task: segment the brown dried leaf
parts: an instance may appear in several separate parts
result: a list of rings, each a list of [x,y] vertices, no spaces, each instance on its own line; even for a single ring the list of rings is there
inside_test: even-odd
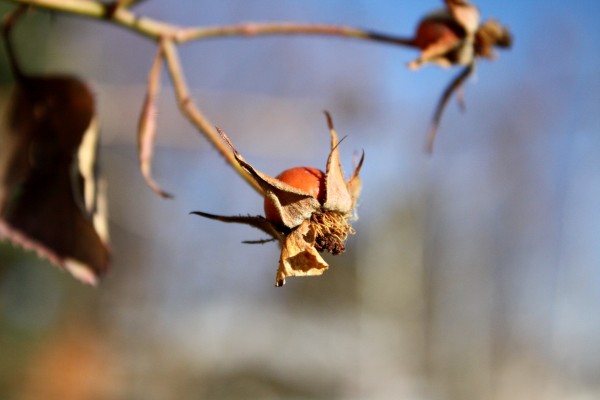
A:
[[[80,280],[93,285],[108,267],[108,248],[94,228],[92,218],[80,204],[84,204],[83,178],[76,167],[76,154],[94,114],[94,101],[90,90],[79,80],[69,77],[26,77],[22,76],[13,94],[4,127],[0,132],[0,230],[0,236],[22,247],[36,251],[39,255],[68,270]]]
[[[286,277],[295,276],[313,276],[320,275],[329,267],[314,247],[315,237],[315,233],[311,228],[310,221],[305,221],[287,236],[282,244],[282,248],[278,270],[276,276],[276,287],[284,286]]]

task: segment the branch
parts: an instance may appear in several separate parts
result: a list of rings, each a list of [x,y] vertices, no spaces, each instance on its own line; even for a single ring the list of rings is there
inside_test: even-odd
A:
[[[246,37],[279,35],[305,35],[336,36],[345,38],[365,40],[414,47],[413,39],[399,37],[348,26],[342,26],[323,24],[305,24],[284,22],[264,23],[245,22],[238,24],[226,26],[224,25],[209,27],[188,28],[184,30],[180,30],[176,35],[176,41],[181,43],[196,40],[223,37],[230,37],[241,36]]]
[[[28,5],[44,9],[96,19],[104,20],[123,27],[145,36],[158,40],[162,35],[173,36],[180,28],[174,26],[160,21],[138,16],[124,7],[114,7],[114,4],[108,3],[104,4],[96,1],[80,0],[1,0],[7,2]]]
[[[163,40],[163,52],[170,76],[173,83],[175,92],[180,110],[190,121],[193,125],[197,127],[200,131],[236,171],[242,177],[258,192],[262,195],[264,191],[239,164],[231,151],[223,141],[214,127],[195,105],[190,95],[181,66],[175,44],[169,39]]]
[[[6,2],[30,5],[35,7],[107,21],[158,41],[162,37],[167,37],[178,43],[182,43],[197,40],[220,37],[243,36],[290,35],[309,35],[334,36],[386,43],[390,44],[414,47],[412,39],[403,38],[353,27],[322,24],[304,24],[280,22],[270,23],[244,23],[226,26],[200,27],[180,27],[157,20],[135,14],[127,8],[127,4],[115,7],[115,3],[103,3],[87,0],[0,0]]]
[[[240,36],[245,37],[275,35],[312,35],[331,36],[372,41],[405,46],[414,46],[412,40],[352,27],[321,24],[276,23],[246,23],[224,26],[200,27],[181,27],[135,14],[127,8],[137,1],[117,0],[109,3],[87,0],[0,0],[21,5],[27,5],[45,9],[104,21],[127,29],[158,42],[172,80],[180,110],[236,171],[241,176],[257,191],[262,195],[264,191],[236,161],[234,155],[221,139],[214,127],[197,107],[190,96],[175,44],[212,38]],[[150,79],[148,96],[143,109],[138,135],[140,151],[140,160],[144,177],[154,191],[165,197],[167,193],[161,191],[152,178],[150,166],[155,125],[154,99],[158,90],[159,63],[158,55]]]

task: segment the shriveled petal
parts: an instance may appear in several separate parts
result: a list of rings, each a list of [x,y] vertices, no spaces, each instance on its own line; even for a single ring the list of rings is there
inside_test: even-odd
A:
[[[315,276],[320,275],[329,267],[314,247],[315,235],[314,231],[311,229],[309,221],[304,221],[299,227],[286,236],[282,244],[282,248],[278,270],[276,276],[276,287],[284,286],[286,277],[295,276]]]
[[[239,165],[251,175],[264,191],[266,196],[271,200],[280,214],[281,220],[286,227],[291,228],[299,226],[304,220],[309,219],[313,212],[321,208],[318,200],[308,193],[298,189],[275,178],[269,176],[257,170],[240,155],[223,131],[217,128],[218,131],[231,148],[234,153],[235,158]]]
[[[327,121],[331,136],[331,151],[327,161],[326,170],[326,177],[325,186],[326,192],[324,206],[325,209],[344,213],[349,212],[352,208],[353,201],[345,180],[341,166],[338,147],[339,143],[330,114],[326,112]]]

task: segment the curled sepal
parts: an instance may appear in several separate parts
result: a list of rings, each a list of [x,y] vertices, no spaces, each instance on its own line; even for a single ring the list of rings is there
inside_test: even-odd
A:
[[[275,286],[279,287],[284,285],[286,277],[295,276],[312,276],[321,275],[329,266],[323,259],[315,248],[316,234],[309,220],[304,222],[288,235],[285,238],[282,242],[282,249],[277,273]]]
[[[426,149],[428,153],[432,153],[437,132],[443,112],[447,104],[453,93],[460,89],[465,81],[472,75],[475,70],[475,63],[472,63],[463,69],[447,86],[438,101],[427,137]],[[464,107],[464,102],[461,100],[462,107]]]
[[[156,103],[160,87],[160,83],[162,60],[162,45],[158,45],[158,50],[150,70],[146,95],[140,116],[138,126],[138,150],[140,167],[143,177],[150,188],[158,195],[165,198],[170,198],[172,195],[162,190],[152,176],[152,165],[153,151],[156,134],[156,118],[157,116]]]
[[[221,129],[217,128],[219,133],[232,149],[235,158],[238,163],[244,170],[250,174],[263,190],[266,197],[272,201],[284,226],[291,229],[299,225],[311,216],[313,212],[319,209],[320,205],[317,199],[310,194],[285,183],[275,178],[269,176],[257,170],[244,159],[237,151],[227,136]]]
[[[339,143],[337,135],[333,125],[332,119],[329,113],[325,112],[331,137],[331,149],[326,166],[326,176],[325,187],[326,191],[324,207],[329,210],[345,213],[352,209],[353,200],[348,190],[347,186],[341,166],[338,147]]]
[[[228,223],[239,223],[248,225],[263,231],[273,238],[271,239],[281,240],[283,236],[274,226],[272,223],[265,218],[261,216],[224,216],[206,213],[199,211],[194,211],[189,214],[199,215],[206,218]]]

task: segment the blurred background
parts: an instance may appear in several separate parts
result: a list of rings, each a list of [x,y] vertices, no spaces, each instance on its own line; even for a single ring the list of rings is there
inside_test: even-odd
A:
[[[600,399],[600,71],[600,4],[595,0],[502,2],[479,0],[483,19],[494,17],[511,28],[516,45],[492,62],[481,60],[475,77],[465,85],[466,113],[461,113],[454,100],[449,103],[432,157],[424,153],[425,136],[438,96],[457,71],[427,67],[412,73],[404,65],[418,54],[403,48],[348,39],[316,37],[230,38],[191,43],[181,47],[182,63],[198,106],[231,137],[237,148],[256,168],[273,175],[294,165],[324,167],[330,144],[323,109],[331,111],[339,135],[348,135],[340,150],[346,173],[351,171],[353,154],[366,150],[359,218],[345,254],[326,258],[331,268],[320,278],[290,278],[284,288],[273,287],[279,252],[276,244],[248,245],[239,242],[263,238],[259,230],[201,219],[187,213],[197,210],[226,215],[262,213],[262,201],[178,112],[168,78],[163,83],[158,114],[159,127],[153,172],[161,187],[175,194],[174,200],[159,199],[145,184],[137,167],[136,124],[155,47],[146,38],[105,23],[41,11],[32,13],[18,26],[16,39],[23,62],[30,72],[75,74],[89,81],[95,91],[102,132],[101,164],[107,179],[113,259],[112,270],[98,288],[86,287],[34,255],[0,244],[0,399],[418,399]],[[436,0],[370,1],[190,0],[174,2],[147,1],[136,9],[141,14],[184,26],[238,23],[242,21],[288,21],[345,24],[409,37],[422,15],[442,4]],[[0,104],[3,111],[12,82],[3,48],[0,54]],[[2,15],[13,7],[1,2]]]

